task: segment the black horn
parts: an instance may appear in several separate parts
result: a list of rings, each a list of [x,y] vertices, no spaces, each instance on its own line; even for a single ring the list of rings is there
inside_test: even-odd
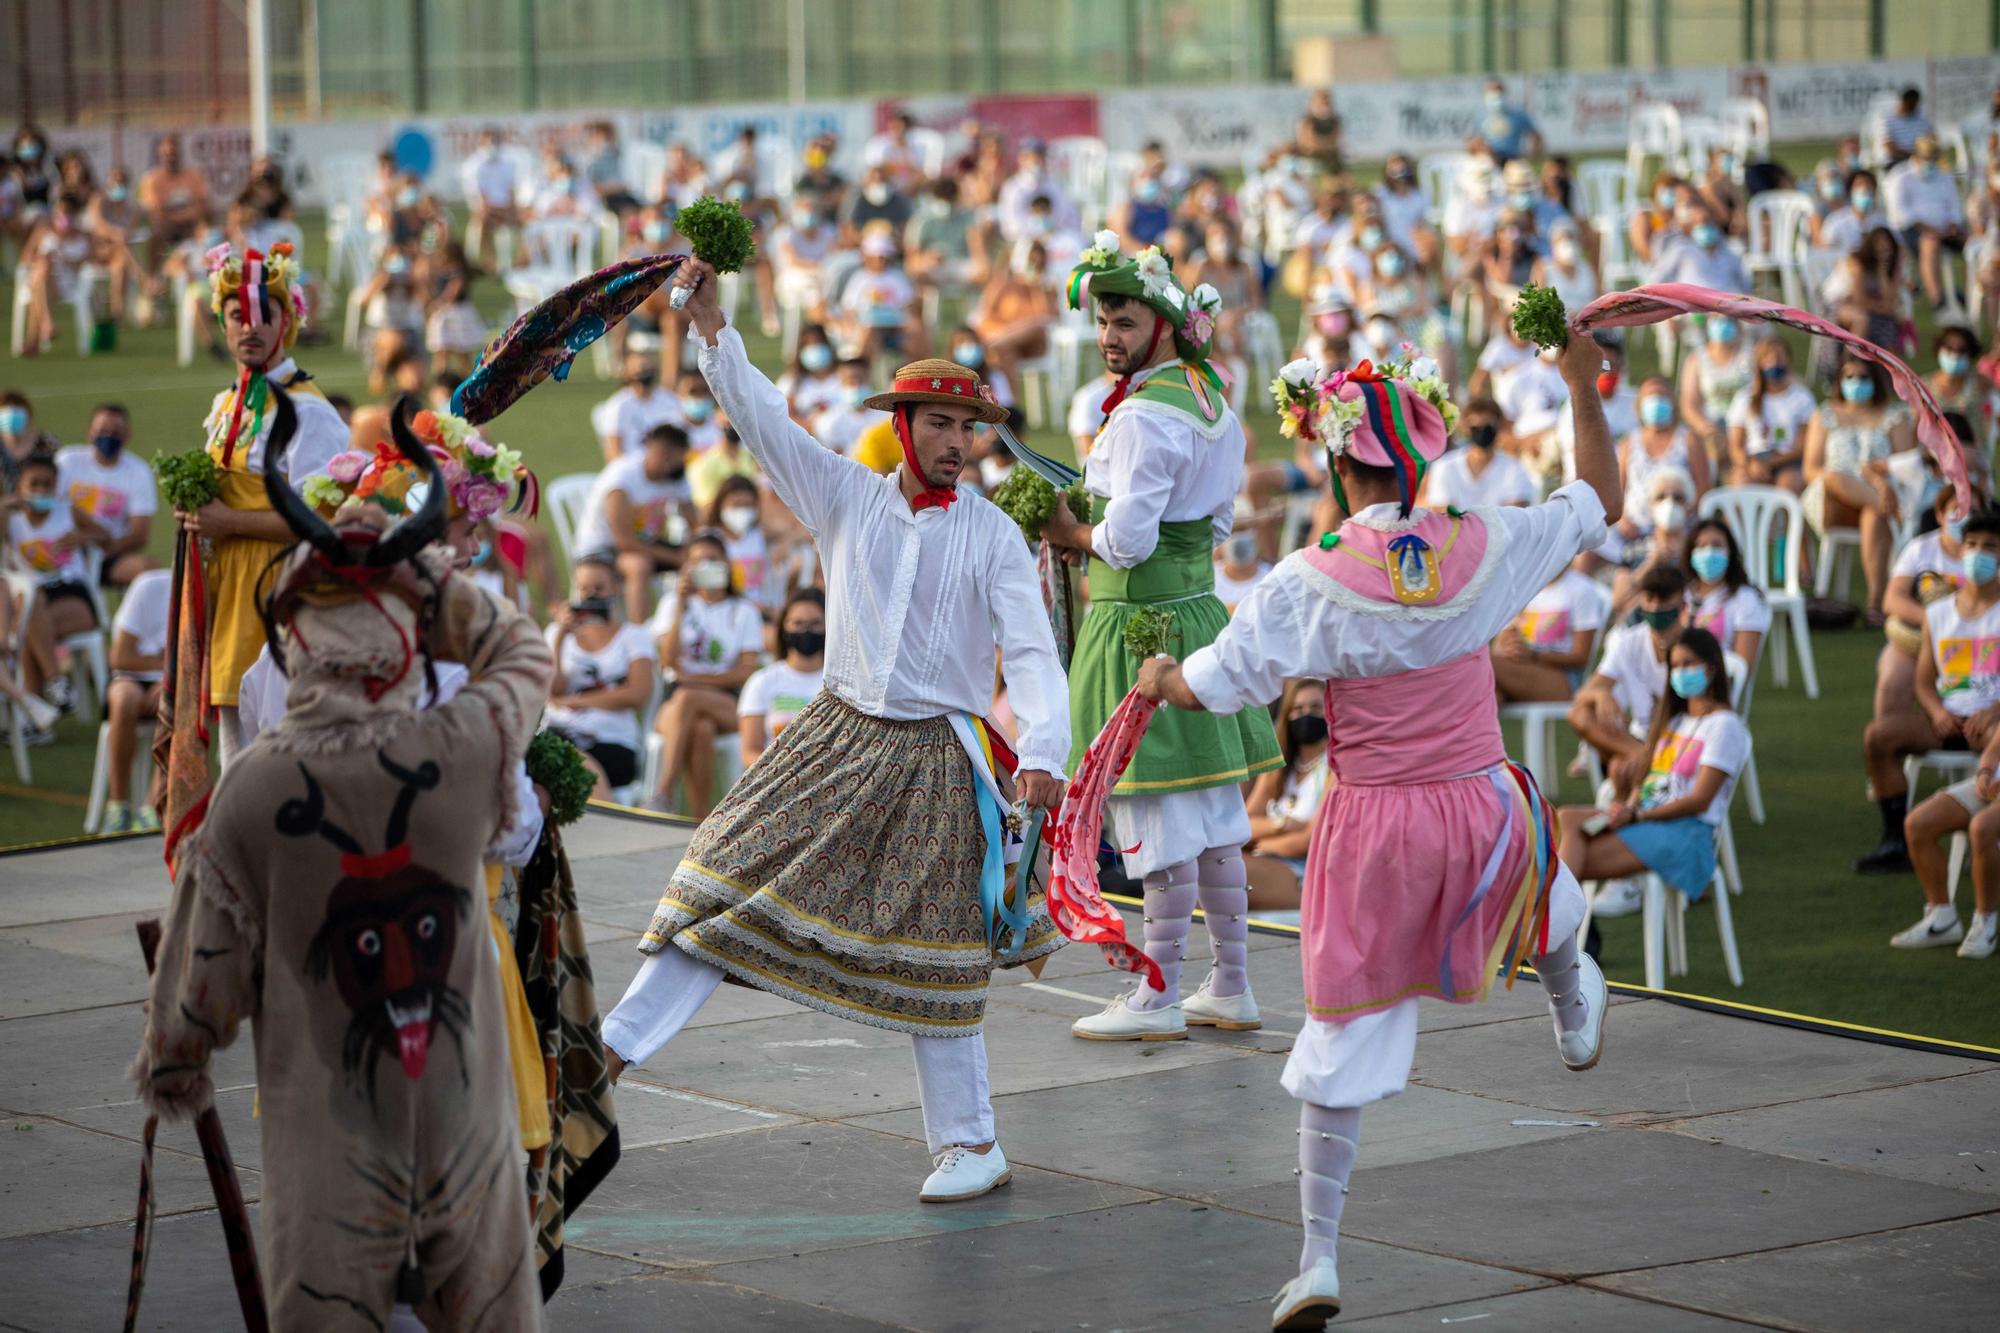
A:
[[[264,458],[264,485],[269,502],[297,538],[308,543],[326,559],[337,565],[348,563],[346,548],[328,523],[293,489],[286,475],[284,456],[297,431],[296,411],[288,395],[279,386],[266,382],[274,410],[274,419]]]
[[[367,565],[381,567],[406,561],[442,537],[447,521],[447,489],[440,467],[429,449],[414,433],[408,423],[417,410],[416,400],[409,394],[400,395],[391,412],[392,435],[401,453],[423,473],[426,493],[418,513],[407,514],[372,547],[363,559]]]

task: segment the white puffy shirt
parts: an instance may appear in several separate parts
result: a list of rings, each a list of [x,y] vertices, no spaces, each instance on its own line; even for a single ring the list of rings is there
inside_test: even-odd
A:
[[[1092,550],[1114,569],[1129,569],[1148,559],[1157,547],[1161,523],[1208,518],[1218,545],[1232,530],[1235,498],[1244,478],[1244,441],[1236,416],[1226,408],[1214,426],[1200,430],[1185,413],[1129,397],[1115,408],[1092,445],[1086,464],[1085,485],[1092,495],[1107,497],[1105,516],[1092,532]],[[1157,373],[1180,374],[1179,363],[1170,360],[1135,375],[1133,389]]]
[[[1070,744],[1067,688],[1042,603],[1038,576],[1019,529],[1005,513],[962,484],[952,508],[912,510],[894,473],[884,477],[826,448],[790,420],[783,395],[751,362],[736,330],[724,327],[715,345],[701,347],[700,370],[777,495],[813,534],[827,572],[826,688],[859,712],[893,720],[918,720],[964,712],[985,717],[993,707],[994,649],[1000,647],[1009,701],[1019,724],[1017,751],[1022,768],[1062,775]]]

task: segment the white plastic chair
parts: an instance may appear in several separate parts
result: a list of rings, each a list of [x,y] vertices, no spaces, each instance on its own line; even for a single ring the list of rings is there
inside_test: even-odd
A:
[[[522,226],[523,246],[532,259],[530,265],[508,271],[503,284],[516,301],[518,310],[523,312],[592,270],[599,230],[594,220],[582,217],[557,216],[534,220]]]
[[[1643,886],[1642,929],[1646,988],[1663,991],[1669,976],[1687,974],[1686,894],[1670,889],[1657,874],[1647,873],[1640,878]],[[1708,887],[1727,974],[1733,986],[1741,987],[1744,977],[1739,950],[1733,928],[1732,893],[1724,871],[1735,859],[1725,811],[1724,823],[1717,828],[1717,865]],[[1584,885],[1587,906],[1577,937],[1580,943],[1588,933],[1599,885],[1595,882]]]
[[[1250,380],[1253,387],[1266,385],[1274,378],[1285,360],[1285,346],[1277,318],[1270,311],[1261,309],[1245,312],[1242,323],[1245,347],[1251,368]],[[1067,403],[1069,395],[1065,395],[1063,402]],[[1070,394],[1076,391],[1072,384]]]
[[[1732,97],[1724,100],[1719,110],[1719,120],[1724,128],[1728,144],[1744,162],[1768,154],[1770,144],[1769,111],[1761,100],[1745,97]]]
[[[628,192],[643,203],[651,204],[659,201],[668,155],[665,145],[641,139],[628,138],[620,144],[620,177]]]
[[[1082,231],[1087,235],[1094,231],[1101,221],[1108,197],[1106,185],[1109,157],[1108,145],[1097,136],[1073,135],[1055,139],[1049,144],[1047,158],[1050,170],[1079,212]]]
[[[1798,658],[1807,698],[1818,699],[1819,687],[1806,616],[1806,597],[1801,582],[1802,544],[1807,533],[1802,506],[1795,495],[1781,487],[1753,485],[1715,488],[1704,495],[1698,509],[1701,518],[1719,514],[1735,536],[1750,579],[1762,591],[1773,614],[1771,636],[1775,640],[1774,677],[1779,687],[1788,687],[1789,676],[1785,642],[1787,635]],[[1784,551],[1782,580],[1775,580],[1771,566],[1771,547],[1780,537],[1780,518]]]
[[[566,563],[573,563],[575,531],[583,506],[599,474],[593,472],[569,474],[554,479],[543,488],[543,498],[549,509]]]
[[[1705,174],[1711,153],[1714,149],[1729,147],[1729,131],[1721,121],[1707,117],[1686,116],[1680,119],[1681,151],[1680,162],[1685,177],[1695,179]],[[1740,180],[1740,166],[1737,175]]]
[[[1589,220],[1601,230],[1616,228],[1623,231],[1636,191],[1636,183],[1629,172],[1627,162],[1615,159],[1595,159],[1578,163],[1576,178],[1584,210]]]
[[[1829,527],[1820,534],[1814,577],[1814,596],[1824,598],[1831,596],[1835,587],[1845,591],[1851,575],[1851,558],[1860,549],[1861,539],[1858,529]]]
[[[944,133],[932,128],[913,126],[907,133],[907,142],[920,170],[927,179],[939,177],[944,173],[947,151],[947,143]]]
[[[1665,166],[1680,169],[1683,148],[1680,114],[1671,103],[1646,103],[1632,108],[1628,127],[1627,176],[1634,183],[1644,181],[1644,167],[1649,158],[1659,158]]]
[[[82,264],[78,269],[68,297],[61,305],[70,311],[75,325],[79,357],[89,357],[92,326],[95,321],[94,289],[101,271],[94,265]],[[14,276],[10,346],[13,357],[21,357],[26,345],[27,322],[32,300],[26,265],[16,266]]]
[[[210,290],[206,281],[193,282],[183,275],[176,275],[173,282],[173,301],[176,329],[176,362],[183,368],[193,364],[196,356],[199,322],[209,315]]]
[[[648,799],[656,789],[664,761],[664,739],[649,722],[640,782],[640,800]],[[716,737],[714,744],[716,771],[722,777],[724,793],[742,776],[740,736],[736,734]]]
[[[1777,276],[1784,302],[1797,306],[1803,299],[1804,253],[1813,205],[1810,195],[1798,190],[1770,190],[1750,198],[1747,213],[1749,244],[1743,258],[1753,280],[1762,272]]]
[[[1461,151],[1451,150],[1425,154],[1417,162],[1417,172],[1419,185],[1429,204],[1428,218],[1434,227],[1441,224],[1445,210],[1455,197],[1471,156]]]
[[[100,831],[108,792],[110,724],[105,720],[98,728],[95,757],[83,827],[84,834],[94,834]],[[150,739],[155,725],[150,719],[142,719],[138,725],[139,740],[134,752],[128,790],[141,800],[150,777],[151,753]]]
[[[1917,804],[1915,797],[1922,772],[1928,770],[1938,774],[1942,785],[1949,785],[1972,775],[1977,767],[1978,757],[1974,752],[1933,750],[1905,758],[1906,799],[1911,809]],[[1968,832],[1962,830],[1953,834],[1949,846],[1947,880],[1948,901],[1955,902],[1958,885],[1968,858],[1969,850]]]
[[[1899,108],[1900,94],[1894,90],[1876,93],[1871,101],[1863,124],[1861,154],[1863,164],[1879,173],[1887,161],[1881,146],[1885,132],[1887,119]]]

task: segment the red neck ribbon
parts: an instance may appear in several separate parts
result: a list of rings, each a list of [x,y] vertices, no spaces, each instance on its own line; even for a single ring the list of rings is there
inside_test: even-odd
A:
[[[1106,418],[1127,397],[1131,390],[1135,376],[1150,367],[1162,337],[1169,327],[1167,321],[1155,312],[1155,326],[1139,369],[1125,375],[1118,380],[1112,392],[1101,402],[1100,411]]]
[[[902,451],[904,463],[912,475],[923,487],[910,501],[913,512],[934,506],[947,511],[958,496],[956,489],[932,486],[916,458],[910,430],[910,408],[906,405],[898,405],[893,412],[894,431]]]

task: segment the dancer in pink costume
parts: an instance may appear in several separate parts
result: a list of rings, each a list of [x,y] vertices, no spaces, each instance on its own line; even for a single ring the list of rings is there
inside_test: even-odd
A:
[[[1595,343],[1574,335],[1560,361],[1572,396],[1578,479],[1537,507],[1435,512],[1413,507],[1426,468],[1442,454],[1449,434],[1449,398],[1432,365],[1360,367],[1314,384],[1310,365],[1287,366],[1281,407],[1305,436],[1327,444],[1336,498],[1350,517],[1316,547],[1293,554],[1259,585],[1218,639],[1180,665],[1164,655],[1144,663],[1138,689],[1178,708],[1226,713],[1277,698],[1287,678],[1326,678],[1331,759],[1339,787],[1324,803],[1310,842],[1301,922],[1307,1021],[1288,1061],[1282,1083],[1302,1104],[1298,1162],[1306,1237],[1298,1274],[1277,1296],[1273,1329],[1319,1329],[1341,1308],[1334,1247],[1364,1106],[1403,1091],[1414,1057],[1420,995],[1466,1004],[1484,998],[1503,959],[1532,956],[1550,1002],[1560,1056],[1569,1070],[1589,1069],[1599,1057],[1607,996],[1601,973],[1575,944],[1584,906],[1578,882],[1555,858],[1553,817],[1525,772],[1507,762],[1497,718],[1487,644],[1566,563],[1603,540],[1606,514],[1622,512],[1617,464],[1595,383],[1602,361]]]

